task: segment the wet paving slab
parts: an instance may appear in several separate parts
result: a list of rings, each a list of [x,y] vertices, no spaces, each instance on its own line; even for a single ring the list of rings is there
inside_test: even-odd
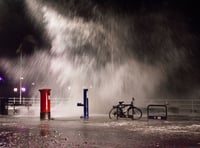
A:
[[[58,118],[54,118],[53,120],[41,120],[37,117],[22,117],[4,116],[0,116],[0,147],[15,147],[46,148],[61,147],[66,148],[70,147],[93,148],[129,148],[148,147],[152,148],[157,147],[174,147],[187,148],[189,147],[196,148],[200,147],[200,121],[178,120],[165,120],[167,121],[159,120],[147,120],[146,118],[136,121],[128,120],[124,119],[116,120],[109,120],[107,116],[97,116],[91,117],[87,120],[81,119],[78,117]]]

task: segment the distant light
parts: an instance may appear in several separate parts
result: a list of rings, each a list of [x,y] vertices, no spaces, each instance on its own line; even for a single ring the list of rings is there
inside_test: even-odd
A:
[[[16,92],[19,90],[16,88],[13,89],[15,93]]]
[[[71,90],[71,86],[68,86],[68,90]]]
[[[32,83],[33,87],[35,84],[33,81]]]
[[[24,79],[21,75],[20,79],[23,80]]]
[[[0,75],[0,81],[4,80],[3,79]]]
[[[27,89],[23,87],[21,88],[22,92],[25,92],[26,90]]]

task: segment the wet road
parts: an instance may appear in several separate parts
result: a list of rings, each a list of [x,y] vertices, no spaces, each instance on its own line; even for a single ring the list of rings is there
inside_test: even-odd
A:
[[[91,148],[124,148],[153,147],[170,147],[177,148],[200,147],[200,121],[196,121],[180,120],[177,121],[173,120],[166,121],[156,120],[148,120],[144,118],[138,121],[134,121],[123,119],[116,121],[109,120],[107,116],[94,116],[87,120],[80,119],[79,117],[60,118],[56,118],[53,120],[46,121],[42,121],[37,117],[23,117],[1,116],[0,119],[0,147],[20,147],[39,148],[64,147],[68,148],[72,147]]]

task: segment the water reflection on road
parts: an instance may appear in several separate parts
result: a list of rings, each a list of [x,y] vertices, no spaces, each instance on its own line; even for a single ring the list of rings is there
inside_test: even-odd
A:
[[[60,118],[52,120],[47,120],[42,121],[38,118],[21,118],[1,116],[0,119],[0,147],[45,147],[109,147],[107,148],[116,147],[118,148],[123,147],[131,148],[134,147],[200,147],[200,121],[171,121],[149,120],[143,119],[138,121],[124,120],[113,121],[108,119],[107,117],[92,117],[88,120],[83,120],[78,117],[70,118]]]

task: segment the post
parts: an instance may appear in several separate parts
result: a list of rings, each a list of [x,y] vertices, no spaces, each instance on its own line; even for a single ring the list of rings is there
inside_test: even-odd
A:
[[[88,102],[87,93],[88,89],[83,89],[83,95],[84,99],[83,97],[84,105],[84,118],[89,118],[89,114],[88,109],[89,111]]]
[[[40,91],[40,97],[41,95],[40,103],[41,107],[40,114],[40,119],[43,120],[50,120],[50,93],[51,89],[42,89],[38,90]]]
[[[81,116],[81,118],[88,119],[89,117],[89,104],[88,106],[89,102],[88,100],[87,93],[88,89],[83,89],[83,103],[77,103],[77,106],[83,106],[83,116]]]
[[[22,42],[19,47],[20,55],[20,84],[19,88],[20,86],[19,90],[20,88],[19,92],[20,90],[19,94],[20,92],[19,101],[21,105],[22,99],[22,89],[21,91],[22,87],[22,79],[23,81],[22,72],[22,57],[23,59],[22,55],[23,57],[22,50]]]

